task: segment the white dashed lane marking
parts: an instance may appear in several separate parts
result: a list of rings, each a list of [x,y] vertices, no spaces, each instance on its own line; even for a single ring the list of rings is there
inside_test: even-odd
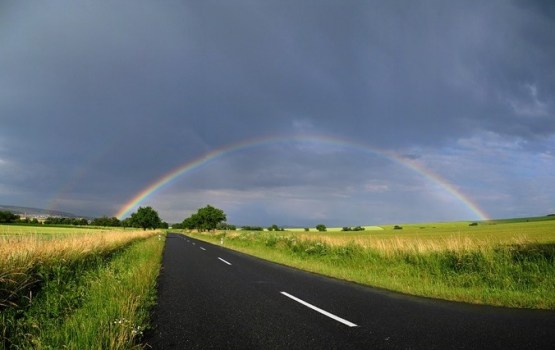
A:
[[[283,291],[282,290],[281,294],[295,301],[324,315],[344,324],[350,327],[357,327],[357,325],[340,317],[326,311],[317,307],[298,298],[290,294]]]
[[[232,264],[225,260],[219,257],[218,258],[218,259],[225,263],[229,265],[233,265]]]

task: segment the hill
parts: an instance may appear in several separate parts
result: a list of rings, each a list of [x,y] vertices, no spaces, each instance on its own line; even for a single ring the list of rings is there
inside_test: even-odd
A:
[[[31,216],[41,216],[48,217],[52,216],[57,217],[78,218],[83,217],[71,213],[60,211],[51,210],[35,208],[17,206],[5,205],[0,205],[0,211],[9,211],[13,213],[13,214]]]

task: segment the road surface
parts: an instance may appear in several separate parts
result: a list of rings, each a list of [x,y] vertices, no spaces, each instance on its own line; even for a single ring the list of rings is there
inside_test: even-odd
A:
[[[145,341],[154,349],[502,349],[555,349],[555,311],[520,310],[463,304],[402,295],[321,276],[286,267],[177,234],[168,234],[159,283],[158,304],[154,311],[155,329],[147,334]]]

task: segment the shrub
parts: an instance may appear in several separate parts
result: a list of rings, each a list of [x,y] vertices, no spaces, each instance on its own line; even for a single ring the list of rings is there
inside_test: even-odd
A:
[[[241,230],[248,231],[264,231],[264,228],[257,226],[243,226],[242,225]]]

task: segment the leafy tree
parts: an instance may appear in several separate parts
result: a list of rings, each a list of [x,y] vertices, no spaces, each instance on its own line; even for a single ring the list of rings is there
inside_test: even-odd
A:
[[[198,216],[198,225],[201,230],[215,230],[218,224],[223,222],[227,219],[225,214],[223,210],[207,205],[206,207],[199,209],[196,215]]]
[[[130,217],[127,218],[121,221],[121,226],[124,227],[133,227],[133,224]]]
[[[16,215],[9,211],[0,211],[0,223],[11,223],[15,221],[19,220],[20,216],[18,215]]]
[[[198,228],[199,228],[199,222],[200,224],[199,218],[197,214],[194,214],[189,217],[185,219],[182,223],[184,229],[192,230]]]
[[[183,228],[190,230],[196,229],[200,231],[207,231],[218,229],[226,229],[226,215],[223,210],[214,207],[208,204],[206,207],[198,209],[197,213],[193,214],[189,217],[185,219],[182,223]],[[232,229],[235,229],[234,225]]]
[[[325,231],[327,230],[326,226],[322,224],[318,224],[316,227],[317,230],[321,232]]]
[[[171,225],[172,229],[182,229],[184,228],[183,223],[175,223]]]
[[[144,231],[148,228],[156,229],[161,226],[162,222],[158,214],[152,207],[148,206],[149,207],[139,207],[136,213],[131,214],[130,221],[133,227],[141,227]]]

